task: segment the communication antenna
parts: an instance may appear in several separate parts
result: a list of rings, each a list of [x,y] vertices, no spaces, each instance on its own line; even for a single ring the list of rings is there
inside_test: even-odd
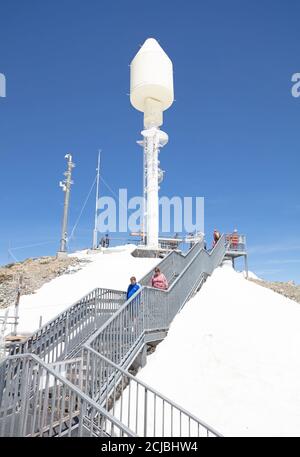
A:
[[[144,113],[144,129],[141,133],[144,139],[138,142],[143,148],[144,173],[143,177],[144,189],[143,232],[146,232],[144,240],[147,247],[154,249],[158,249],[159,219],[158,195],[159,185],[163,178],[163,172],[159,167],[158,153],[161,148],[168,143],[168,135],[159,129],[163,122],[163,111],[169,108],[172,104],[174,100],[173,79],[173,67],[172,62],[156,40],[152,38],[148,38],[145,42],[132,61],[130,67],[130,101],[134,108]]]
[[[76,166],[72,161],[72,154],[66,154],[64,159],[67,159],[67,169],[64,173],[65,179],[59,182],[59,185],[62,189],[65,194],[64,203],[64,207],[62,224],[62,228],[60,245],[60,249],[58,253],[58,257],[60,255],[64,256],[66,254],[67,246],[67,234],[68,216],[69,208],[70,194],[71,186],[73,182],[71,178],[72,176],[72,169]]]
[[[98,245],[98,240],[97,221],[98,199],[99,199],[99,186],[100,166],[100,158],[101,150],[99,150],[98,153],[98,159],[97,170],[96,191],[96,196],[95,215],[95,221],[93,235],[93,249],[96,249]]]

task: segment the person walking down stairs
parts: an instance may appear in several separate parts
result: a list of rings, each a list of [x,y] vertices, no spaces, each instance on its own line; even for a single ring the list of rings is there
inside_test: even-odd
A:
[[[220,232],[216,229],[214,229],[213,236],[213,247],[215,246],[221,237],[221,236]]]
[[[138,284],[135,276],[132,276],[130,279],[130,283],[127,290],[127,300],[138,290],[141,288],[140,284]]]
[[[167,290],[168,288],[168,282],[165,276],[160,270],[157,266],[154,271],[154,275],[152,277],[151,281],[151,285],[152,287],[164,290]]]

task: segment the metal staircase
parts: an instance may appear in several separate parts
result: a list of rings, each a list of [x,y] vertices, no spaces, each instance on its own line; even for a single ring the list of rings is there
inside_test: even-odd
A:
[[[33,354],[23,354],[16,356],[9,356],[0,365],[0,372],[5,371],[5,381],[0,410],[0,436],[112,436],[115,432],[120,436],[136,436],[125,425],[121,423],[103,408],[77,388],[73,384],[50,367]]]
[[[207,252],[199,242],[185,255],[173,251],[159,264],[170,285],[167,292],[149,287],[152,271],[141,279],[142,287],[127,302],[125,292],[107,289],[95,289],[37,331],[24,342],[10,346],[9,355],[0,366],[0,376],[3,386],[3,393],[0,397],[0,436],[84,436],[137,436],[203,436],[220,436],[216,431],[126,372],[136,359],[141,366],[145,360],[147,343],[161,340],[165,337],[173,319],[183,306],[200,288],[206,279],[222,261],[226,252],[226,241],[224,235],[211,252]],[[122,398],[129,395],[125,418]],[[114,416],[121,400],[122,406],[119,420]],[[134,403],[131,396],[131,386],[134,386]],[[67,397],[68,407],[64,408]]]

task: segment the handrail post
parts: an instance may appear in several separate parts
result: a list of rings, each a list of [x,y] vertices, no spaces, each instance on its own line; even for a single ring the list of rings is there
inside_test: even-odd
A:
[[[65,324],[65,343],[64,354],[67,354],[67,350],[69,345],[69,314],[68,312],[66,317]]]
[[[145,388],[144,401],[144,437],[148,436],[147,435],[147,404],[147,396],[148,392],[147,388]]]
[[[98,288],[95,292],[94,303],[94,328],[96,331],[97,327],[97,313],[98,301],[99,293]]]
[[[21,387],[20,392],[20,406],[19,429],[17,436],[22,437],[25,435],[26,425],[26,415],[28,396],[28,391],[30,379],[28,377],[28,368],[30,361],[29,357],[25,357],[22,361],[19,358],[19,363],[23,363],[23,367],[20,382]],[[14,393],[17,394],[18,391],[18,387]],[[16,410],[12,413],[16,415]]]

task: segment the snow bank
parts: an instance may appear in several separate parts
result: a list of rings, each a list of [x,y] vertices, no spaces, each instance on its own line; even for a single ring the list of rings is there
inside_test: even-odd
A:
[[[248,271],[248,277],[249,279],[262,280],[262,279],[257,276],[254,272],[250,271]],[[238,273],[244,277],[246,277],[246,271],[244,270]]]
[[[300,436],[300,359],[299,355],[300,339],[300,308],[299,304],[245,279],[228,265],[217,268],[204,285],[200,292],[190,301],[173,321],[168,336],[158,347],[155,353],[148,358],[147,364],[138,375],[139,378],[207,423],[226,436]]]
[[[95,288],[99,287],[126,290],[129,283],[130,276],[134,275],[139,279],[143,276],[158,263],[162,259],[148,258],[142,258],[132,257],[131,252],[137,247],[134,245],[126,245],[113,248],[109,248],[109,255],[103,255],[103,252],[98,252],[80,251],[69,256],[76,257],[90,262],[80,270],[70,268],[68,272],[43,285],[35,294],[21,296],[19,308],[19,318],[18,334],[29,334],[36,330],[39,326],[39,320],[41,315],[43,324],[50,320]],[[14,307],[10,307],[9,311],[9,315],[14,315]],[[6,333],[11,331],[9,326]]]

